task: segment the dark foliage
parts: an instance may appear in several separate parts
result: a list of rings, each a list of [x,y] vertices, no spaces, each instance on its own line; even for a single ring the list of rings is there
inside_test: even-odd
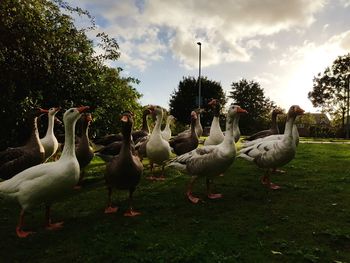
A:
[[[79,15],[89,15],[87,11],[71,7],[63,1],[31,0],[26,1],[14,0],[16,1],[6,0],[0,2],[0,88],[1,92],[0,103],[0,111],[2,123],[0,127],[0,148],[22,144],[26,138],[22,124],[27,110],[35,105],[45,108],[60,106],[64,108],[81,105],[88,105],[95,109],[93,115],[95,121],[92,128],[94,134],[103,134],[118,130],[118,121],[119,115],[124,109],[139,109],[137,101],[140,95],[131,85],[138,81],[131,78],[121,78],[119,69],[109,68],[103,63],[107,60],[117,60],[119,56],[118,45],[115,40],[102,33],[96,36],[101,41],[97,44],[105,51],[103,55],[95,56],[92,41],[87,38],[86,33],[87,29],[78,29],[74,26],[72,17],[62,13],[60,8],[65,8],[68,12],[75,12]]]
[[[245,79],[243,79],[238,82],[233,82],[231,85],[232,88],[228,97],[233,99],[235,104],[239,105],[244,109],[248,111],[248,114],[241,119],[239,124],[242,134],[247,135],[269,128],[271,120],[271,112],[274,106],[274,102],[269,99],[265,97],[264,92],[259,83],[254,81],[248,81]]]
[[[169,105],[170,107],[170,113],[180,122],[184,124],[190,124],[190,115],[191,111],[198,107],[198,79],[191,77],[184,77],[179,83],[177,91],[176,89],[171,96]],[[201,80],[201,108],[205,110],[201,115],[201,120],[202,126],[210,126],[213,116],[207,104],[211,98],[215,98],[220,101],[221,105],[225,105],[226,102],[225,95],[219,82],[213,81],[206,78],[208,77],[202,77]]]
[[[344,129],[345,121],[345,117],[347,109],[349,95],[349,91],[350,69],[350,53],[343,56],[339,56],[333,63],[331,66],[326,68],[323,73],[319,73],[313,80],[313,90],[307,94],[312,103],[316,107],[321,107],[323,111],[329,113],[333,118],[333,120],[341,120],[341,127],[337,127],[340,129]]]

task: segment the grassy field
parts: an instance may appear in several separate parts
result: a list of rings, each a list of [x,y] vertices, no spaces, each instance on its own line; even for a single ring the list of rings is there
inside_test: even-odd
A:
[[[127,193],[115,191],[114,198],[115,203],[121,206],[117,214],[107,215],[103,213],[106,204],[107,194],[102,175],[105,167],[102,161],[95,159],[88,169],[88,177],[82,190],[74,192],[53,206],[53,220],[65,220],[65,227],[59,231],[51,232],[43,229],[44,209],[39,207],[27,216],[26,225],[38,233],[26,239],[16,238],[15,231],[19,210],[18,205],[0,199],[0,262],[339,262],[350,262],[350,145],[342,144],[300,144],[296,158],[284,168],[288,173],[274,175],[271,180],[281,185],[282,189],[275,191],[268,190],[260,184],[259,179],[263,172],[245,160],[237,159],[225,175],[216,179],[216,190],[224,194],[224,199],[212,201],[205,198],[205,180],[199,180],[194,192],[203,198],[203,202],[195,206],[186,200],[184,193],[189,177],[173,169],[166,170],[167,180],[163,182],[150,182],[143,178],[135,194],[135,208],[142,212],[141,216],[133,218],[124,217],[123,213],[127,206]],[[149,172],[146,168],[145,175]]]

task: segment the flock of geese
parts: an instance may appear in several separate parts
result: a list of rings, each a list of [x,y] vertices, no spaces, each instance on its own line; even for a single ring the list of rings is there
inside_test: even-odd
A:
[[[129,191],[129,207],[124,216],[135,216],[141,214],[133,208],[133,194],[142,177],[144,168],[142,162],[143,158],[149,158],[151,173],[148,179],[155,180],[165,180],[164,171],[166,167],[172,167],[188,173],[191,177],[186,193],[187,197],[191,203],[197,203],[201,200],[193,194],[193,188],[197,178],[202,177],[206,178],[207,194],[208,199],[216,199],[221,198],[222,194],[212,192],[213,179],[217,176],[222,175],[231,165],[237,156],[254,163],[259,167],[266,169],[266,173],[261,179],[261,183],[272,189],[276,189],[280,187],[270,181],[270,175],[280,167],[286,164],[294,158],[299,140],[298,132],[294,122],[296,117],[304,112],[298,105],[291,106],[287,114],[284,134],[279,134],[276,119],[281,110],[275,109],[272,113],[272,125],[271,129],[260,132],[244,140],[238,153],[235,145],[241,136],[238,123],[241,115],[248,112],[237,105],[231,105],[226,114],[226,128],[223,133],[219,124],[219,118],[221,107],[217,99],[213,99],[208,103],[214,114],[209,134],[203,145],[199,145],[199,138],[203,132],[200,120],[200,115],[202,111],[198,109],[191,112],[191,124],[189,129],[182,132],[175,136],[171,136],[171,126],[175,119],[172,115],[167,117],[165,129],[161,129],[163,118],[163,109],[159,106],[148,106],[143,113],[143,125],[141,130],[133,132],[134,117],[132,112],[126,111],[122,114],[120,119],[122,130],[121,134],[108,135],[92,142],[100,148],[94,152],[90,146],[88,132],[92,119],[88,106],[77,107],[66,110],[63,116],[65,134],[64,146],[58,161],[56,155],[59,145],[54,133],[55,116],[60,108],[34,110],[30,116],[32,133],[30,138],[25,145],[15,148],[8,148],[0,153],[0,196],[16,200],[20,204],[21,208],[19,219],[16,229],[17,236],[23,238],[33,233],[24,229],[24,217],[27,210],[44,203],[46,209],[45,226],[50,231],[62,227],[63,222],[52,223],[50,213],[51,205],[66,192],[76,188],[80,188],[84,175],[84,168],[88,165],[95,155],[100,156],[106,163],[105,180],[108,191],[108,203],[104,213],[115,213],[119,208],[112,205],[112,193],[114,189],[125,190]],[[48,117],[47,132],[43,138],[39,138],[37,119],[46,113]],[[82,131],[80,139],[75,137],[75,125],[80,118],[82,125]],[[156,119],[154,127],[151,132],[146,119],[151,115]],[[162,168],[160,173],[154,173],[154,163]],[[177,156],[172,158],[172,152]]]

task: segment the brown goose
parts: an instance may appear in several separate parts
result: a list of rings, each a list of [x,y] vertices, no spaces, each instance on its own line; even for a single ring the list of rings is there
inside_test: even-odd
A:
[[[132,132],[132,138],[134,142],[138,141],[143,137],[148,135],[150,130],[147,121],[147,117],[151,112],[151,111],[150,107],[147,107],[143,112],[142,126],[141,130],[136,131]],[[123,139],[123,135],[121,134],[108,134],[110,135],[105,135],[105,136],[94,141],[95,144],[100,145],[107,146],[113,143],[119,141],[120,143]]]
[[[153,111],[153,106],[149,106],[151,107],[147,107],[143,112],[142,121],[142,126],[141,130],[136,131],[132,132],[132,138],[135,143],[136,143],[141,139],[144,137],[148,136],[150,132],[150,128],[149,128],[147,120],[147,116],[151,114]]]
[[[32,166],[42,163],[44,160],[45,154],[44,149],[41,143],[39,138],[39,134],[37,126],[37,117],[41,114],[46,112],[41,109],[35,110],[30,113],[29,119],[32,131],[29,139],[25,145],[19,147],[13,148],[9,148],[1,152],[0,153],[0,178],[5,179],[9,179],[18,173]]]
[[[197,134],[197,137],[200,138],[202,136],[203,132],[203,130],[200,119],[200,114],[205,110],[198,108],[194,110],[196,112],[197,116],[196,122],[195,125],[195,130]],[[186,133],[190,133],[191,132],[191,128],[190,128],[186,130],[178,134],[178,135],[182,135]]]
[[[271,128],[267,130],[260,131],[256,133],[245,139],[245,140],[250,141],[252,141],[256,139],[265,137],[276,134],[279,134],[279,131],[277,123],[277,115],[279,114],[283,114],[283,112],[281,109],[277,108],[275,108],[272,112],[272,117]]]
[[[191,132],[189,133],[185,133],[172,138],[169,142],[170,145],[173,149],[176,154],[179,155],[186,153],[193,150],[197,148],[198,144],[198,138],[196,133],[195,128],[197,117],[196,111],[192,111],[191,114]]]
[[[89,141],[88,133],[89,127],[92,121],[92,118],[91,113],[86,113],[81,116],[82,124],[82,134],[78,144],[77,143],[75,151],[77,159],[79,163],[80,171],[80,175],[77,189],[80,185],[83,179],[85,174],[84,171],[85,167],[90,163],[94,156],[94,154],[90,146]]]
[[[116,156],[107,164],[105,178],[108,189],[108,205],[106,209],[105,208],[105,213],[113,213],[117,212],[118,208],[116,207],[112,207],[111,197],[113,188],[129,191],[129,210],[123,215],[128,216],[135,216],[141,214],[133,210],[132,203],[132,196],[138,184],[143,173],[143,166],[138,156],[132,153],[131,140],[131,134],[133,123],[132,115],[128,112],[124,112],[121,119],[122,123],[123,144],[119,155]]]
[[[117,141],[105,146],[104,146],[94,152],[96,156],[99,156],[103,161],[108,162],[112,160],[115,156],[119,154],[123,144],[123,141]],[[135,146],[133,140],[131,143],[132,151],[135,152]]]

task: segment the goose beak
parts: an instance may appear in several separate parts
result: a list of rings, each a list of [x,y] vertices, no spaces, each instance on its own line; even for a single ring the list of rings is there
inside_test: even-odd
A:
[[[79,113],[80,113],[84,112],[90,108],[89,106],[80,106],[82,107],[78,107],[77,109]]]
[[[39,108],[40,113],[48,113],[49,111],[50,110]]]
[[[62,125],[63,124],[61,120],[55,116],[54,120],[55,124],[60,125]]]
[[[248,113],[244,108],[243,110],[240,106],[237,110],[238,113]]]
[[[128,116],[124,115],[123,115],[121,119],[122,122],[128,122]]]
[[[197,119],[197,115],[193,110],[191,113],[191,118],[196,120]]]
[[[304,114],[305,110],[303,110],[303,109],[299,107],[300,108],[297,108],[296,112],[299,116],[300,115]]]
[[[211,105],[216,105],[217,102],[216,99],[212,99],[208,104],[208,105],[213,106]]]

